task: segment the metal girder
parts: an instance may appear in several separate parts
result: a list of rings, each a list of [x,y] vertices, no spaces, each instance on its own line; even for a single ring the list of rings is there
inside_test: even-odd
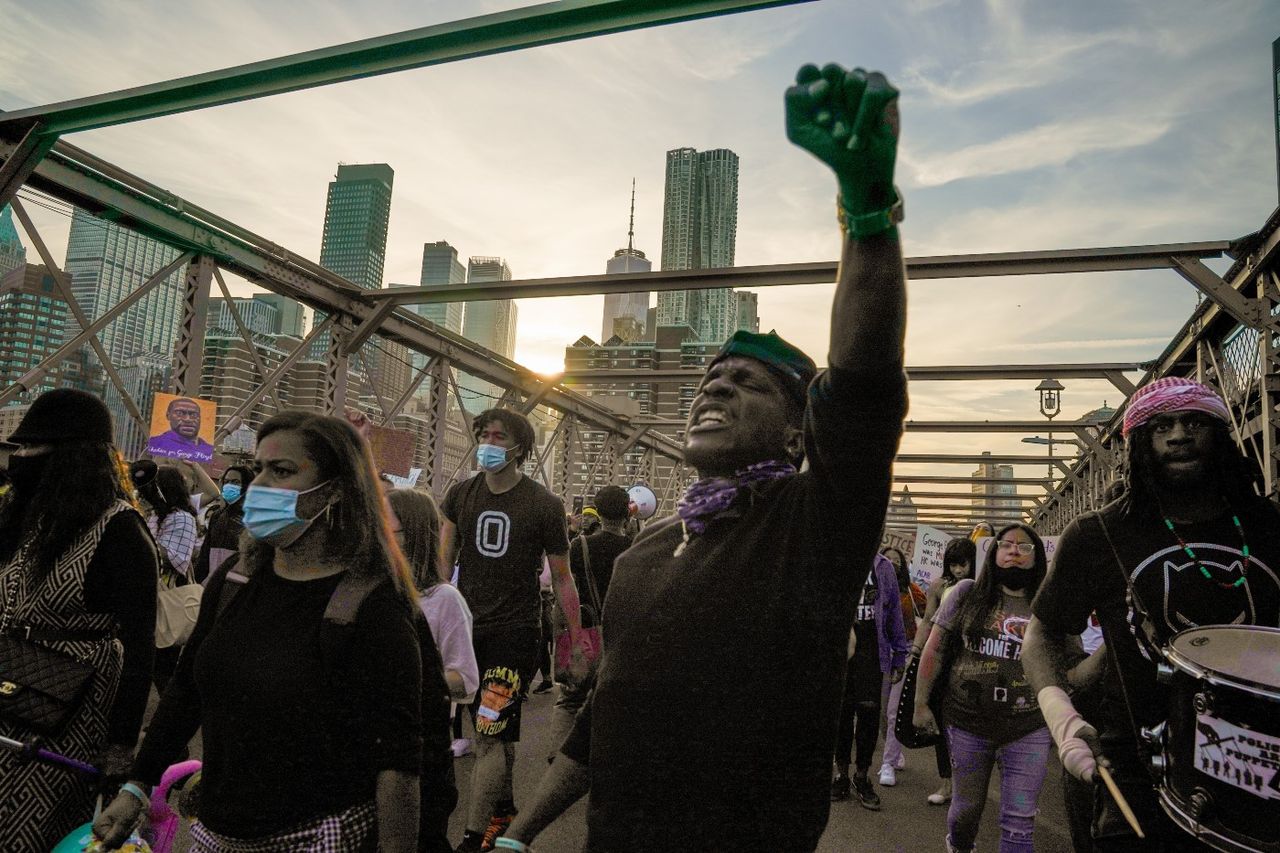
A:
[[[185,396],[194,396],[199,393],[203,368],[203,357],[212,274],[216,267],[213,259],[205,255],[199,255],[192,259],[188,266],[184,281],[184,291],[175,362],[171,385],[174,393]]]
[[[42,133],[66,134],[394,72],[594,36],[733,13],[793,4],[811,0],[563,0],[382,36],[90,97],[17,111],[3,117],[13,122],[41,121]]]
[[[520,413],[527,416],[542,402],[550,391],[558,384],[556,379],[551,378],[544,381],[535,392],[526,399],[519,407]]]
[[[1037,380],[1049,376],[1068,379],[1108,379],[1127,397],[1133,390],[1133,384],[1124,376],[1124,372],[1140,372],[1146,368],[1142,363],[1102,363],[1098,364],[1054,364],[943,366],[909,366],[904,369],[910,381],[972,380]],[[679,382],[697,385],[705,371],[701,368],[693,369],[670,368],[659,370],[640,370],[588,369],[568,371],[559,376],[560,383],[575,384],[626,384],[638,382]]]
[[[268,374],[268,370],[256,348],[251,332],[244,323],[239,311],[220,271],[215,265],[213,269],[214,278],[240,335],[247,348],[260,382],[266,383]],[[273,386],[268,390],[277,412],[283,411],[284,407]]]
[[[366,388],[370,391],[376,402],[384,424],[391,419],[391,407],[377,386],[368,362],[362,353],[358,351],[352,352],[349,342],[343,342],[343,348],[347,353],[347,359],[358,359],[361,377]]]
[[[961,499],[965,500],[980,499],[984,501],[997,500],[1007,500],[1028,501],[1035,500],[1037,496],[1015,494],[1003,495],[984,492],[973,493],[961,492],[939,492],[891,491],[891,497],[898,498],[909,497],[913,499],[924,498]],[[923,504],[916,504],[916,506],[923,506]]]
[[[9,203],[53,278],[61,296],[82,332],[43,361],[36,368],[46,370],[85,343],[90,345],[113,386],[117,389],[128,412],[140,429],[149,430],[149,420],[143,415],[130,395],[109,356],[97,336],[98,332],[165,278],[190,260],[191,254],[184,254],[159,271],[128,296],[93,322],[89,321],[70,287],[69,278],[54,261],[48,248],[22,204],[16,197]],[[12,387],[0,395],[0,400],[11,398]]]
[[[892,477],[895,483],[904,483],[953,484],[961,485],[976,484],[989,485],[1008,484],[1017,485],[1050,486],[1054,481],[1047,478],[1008,478],[986,477],[944,476],[920,475],[900,475],[896,474]]]
[[[1046,421],[917,421],[908,420],[904,424],[904,429],[908,432],[973,433],[1032,433],[1046,431]],[[1093,423],[1085,421],[1068,421],[1049,425],[1048,429],[1056,432],[1097,427]],[[1040,464],[1044,464],[1049,460],[1043,457]]]
[[[707,269],[544,278],[479,284],[394,287],[372,292],[372,299],[391,299],[402,305],[464,301],[726,288],[747,288],[835,283],[837,272],[836,261]],[[1232,245],[1227,240],[1195,243],[906,258],[907,279],[915,280],[1154,269],[1173,268],[1173,257],[1218,258]]]
[[[44,158],[57,142],[57,136],[46,133],[47,128],[40,122],[29,119],[13,123],[9,136],[18,140],[16,147],[9,153],[0,169],[0,208],[10,203],[39,163]],[[0,119],[7,118],[8,114],[0,113]]]
[[[389,425],[389,421],[398,415],[407,403],[414,395],[424,380],[432,371],[435,365],[439,361],[439,357],[433,357],[418,371],[404,391],[391,406],[385,416],[383,425]]]
[[[337,315],[331,328],[325,362],[324,377],[323,405],[325,414],[341,417],[345,411],[347,404],[347,384],[349,369],[349,359],[346,348],[346,340],[352,330],[351,319],[342,315]]]
[[[1174,257],[1175,270],[1208,298],[1240,323],[1257,330],[1280,330],[1280,321],[1270,316],[1266,301],[1246,296],[1211,270],[1196,257]]]
[[[966,454],[928,454],[900,453],[895,458],[895,463],[906,464],[1000,464],[1017,465],[1028,464],[1043,465],[1051,462],[1065,472],[1070,464],[1077,462],[1082,457],[1057,457],[1022,455]]]
[[[428,423],[431,430],[428,443],[429,458],[427,468],[430,487],[435,494],[442,496],[446,485],[444,481],[444,458],[447,445],[448,423],[448,384],[449,366],[443,358],[435,357],[429,363],[431,382],[428,391]]]
[[[60,142],[36,169],[27,183],[60,199],[94,213],[111,210],[115,222],[166,243],[213,256],[223,268],[273,292],[293,298],[330,316],[338,312],[363,321],[376,307],[363,301],[370,293],[310,261],[73,146]],[[386,320],[378,334],[428,356],[443,355],[457,368],[486,381],[531,395],[546,381],[541,376],[458,335],[440,329],[409,311],[398,311]],[[557,387],[548,392],[545,405],[578,418],[590,428],[626,432],[632,424],[602,404],[568,390]],[[650,432],[640,442],[671,459],[682,458],[682,445],[659,433]],[[0,141],[0,155],[11,154],[15,146]]]
[[[374,334],[393,311],[395,306],[385,304],[380,306],[361,321],[358,327],[353,330],[345,345],[345,354],[349,355],[359,350],[362,345]]]
[[[266,380],[260,385],[235,409],[215,435],[215,443],[238,427],[245,413],[249,411],[275,386],[279,379],[306,355],[313,341],[334,325],[336,318],[330,315],[316,325],[306,337],[283,360],[270,374]]]

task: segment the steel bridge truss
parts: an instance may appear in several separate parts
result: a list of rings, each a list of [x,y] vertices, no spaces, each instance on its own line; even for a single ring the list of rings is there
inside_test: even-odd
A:
[[[279,380],[327,332],[324,409],[335,414],[347,406],[349,363],[373,334],[427,357],[395,401],[374,392],[377,414],[387,426],[425,385],[429,453],[425,482],[440,492],[467,463],[445,470],[447,419],[458,416],[462,433],[472,441],[468,414],[455,381],[457,369],[502,389],[501,403],[528,412],[541,405],[554,414],[555,430],[530,461],[535,478],[564,487],[584,465],[588,490],[619,478],[650,483],[667,512],[694,475],[684,466],[679,438],[683,423],[623,415],[567,385],[686,380],[696,385],[698,373],[583,371],[548,379],[403,309],[410,304],[588,294],[829,283],[836,279],[836,262],[530,280],[458,287],[404,287],[366,291],[304,257],[60,139],[70,133],[413,68],[633,29],[797,3],[803,0],[567,0],[445,24],[0,116],[0,205],[9,202],[82,331],[0,394],[0,406],[34,388],[57,363],[85,345],[92,347],[132,418],[145,428],[145,419],[101,345],[97,333],[168,277],[182,269],[185,296],[171,389],[191,396],[199,392],[208,301],[215,282],[253,359],[257,385],[247,399],[219,425],[219,437],[235,430],[263,401],[280,410]],[[1270,498],[1277,490],[1276,394],[1280,394],[1280,278],[1275,270],[1280,211],[1256,234],[1236,241],[907,258],[907,273],[912,280],[1150,269],[1172,269],[1206,298],[1162,355],[1151,364],[1070,364],[909,367],[910,381],[1076,378],[1106,378],[1126,400],[1136,386],[1125,374],[1142,370],[1144,382],[1166,375],[1192,375],[1217,386],[1231,406],[1235,439],[1258,463]],[[899,462],[938,465],[978,463],[1049,466],[1047,477],[1020,477],[1014,485],[1033,487],[1031,495],[975,495],[988,504],[975,504],[963,493],[907,492],[909,484],[973,483],[972,477],[896,476],[904,497],[961,499],[958,504],[918,504],[910,517],[894,502],[888,526],[900,527],[908,517],[961,531],[975,512],[1021,513],[1045,533],[1056,533],[1079,512],[1096,507],[1119,472],[1121,404],[1111,422],[981,421],[907,423],[907,431],[1026,434],[1050,430],[1073,435],[1079,456],[901,454]],[[93,321],[86,316],[17,195],[23,185],[177,248],[182,254]],[[307,305],[325,318],[274,368],[264,363],[224,281],[224,272]],[[1236,261],[1220,278],[1203,261],[1227,254]],[[584,432],[605,438],[585,443]]]

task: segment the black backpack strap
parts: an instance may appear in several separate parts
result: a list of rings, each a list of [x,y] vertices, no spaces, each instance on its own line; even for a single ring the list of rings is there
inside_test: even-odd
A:
[[[329,600],[324,615],[325,622],[340,626],[351,626],[355,621],[360,607],[372,592],[381,584],[390,581],[386,575],[357,575],[347,570]]]
[[[239,566],[240,554],[236,553],[227,558],[216,571],[213,575],[221,575],[222,581],[215,614],[215,621],[220,618],[239,592],[251,580],[253,573],[252,567],[247,565],[243,569]]]

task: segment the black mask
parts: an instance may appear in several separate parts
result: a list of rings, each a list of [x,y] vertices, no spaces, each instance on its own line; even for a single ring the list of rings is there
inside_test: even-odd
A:
[[[39,486],[47,469],[50,458],[49,454],[35,456],[10,456],[8,467],[8,473],[16,492],[20,497],[27,498],[32,497]]]
[[[1008,589],[1016,591],[1023,589],[1031,582],[1032,570],[1013,567],[1003,567],[995,566],[995,579],[998,584]]]

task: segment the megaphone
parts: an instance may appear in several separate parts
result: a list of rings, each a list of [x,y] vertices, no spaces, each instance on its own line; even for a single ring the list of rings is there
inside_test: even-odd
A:
[[[651,488],[641,483],[628,488],[628,496],[635,509],[635,516],[642,520],[650,518],[657,512],[657,497]]]

